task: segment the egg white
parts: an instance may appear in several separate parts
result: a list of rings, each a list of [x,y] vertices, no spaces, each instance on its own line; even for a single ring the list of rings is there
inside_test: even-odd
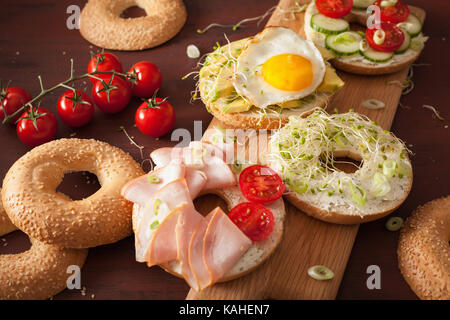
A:
[[[247,45],[239,56],[237,62],[233,84],[238,94],[248,101],[252,104],[260,108],[264,108],[270,105],[280,104],[284,102],[303,98],[313,93],[323,80],[326,67],[323,59],[319,51],[310,40],[306,40],[301,37],[290,29],[279,27],[268,27],[254,37]],[[303,57],[309,60],[312,64],[313,76],[313,80],[310,86],[298,91],[287,91],[276,88],[265,81],[262,75],[262,66],[269,58],[282,54],[295,54]]]

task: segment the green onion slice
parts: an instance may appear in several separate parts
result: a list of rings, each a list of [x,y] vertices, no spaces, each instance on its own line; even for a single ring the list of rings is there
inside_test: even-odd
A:
[[[161,179],[158,177],[154,175],[148,175],[148,181],[151,183],[156,184],[161,182]]]
[[[349,181],[349,185],[353,200],[358,204],[361,206],[364,206],[366,202],[366,194],[365,190],[361,187],[357,185],[355,187],[351,181]]]
[[[162,203],[163,202],[159,199],[156,199],[154,202],[153,207],[153,211],[155,215],[155,217],[158,213],[160,207]]]
[[[154,230],[158,228],[159,226],[159,222],[160,221],[156,220],[152,223],[151,222],[150,229],[153,230]]]
[[[385,160],[383,163],[383,174],[388,177],[392,177],[395,174],[397,166],[397,162],[389,159],[390,160]]]
[[[316,280],[320,280],[320,281],[333,279],[332,278],[334,277],[334,272],[328,268],[324,266],[320,265],[316,265],[309,268],[307,272],[309,276]]]
[[[400,217],[392,217],[390,218],[389,218],[385,225],[387,230],[392,231],[398,231],[403,225],[403,219]]]

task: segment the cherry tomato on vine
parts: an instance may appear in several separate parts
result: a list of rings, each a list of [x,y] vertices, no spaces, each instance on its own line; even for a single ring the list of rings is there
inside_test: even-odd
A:
[[[25,144],[31,147],[34,147],[50,141],[56,137],[57,131],[57,119],[50,110],[40,107],[38,108],[30,108],[22,114],[17,123],[16,130],[19,139]]]
[[[271,210],[258,203],[247,202],[239,204],[230,210],[228,216],[248,238],[254,241],[260,241],[267,238],[273,230],[274,226],[274,217]]]
[[[131,82],[132,84],[132,91],[133,95],[143,98],[148,98],[152,97],[156,90],[160,89],[162,82],[162,76],[160,71],[158,67],[154,64],[150,62],[146,61],[142,61],[137,63],[132,66],[128,72],[129,78],[131,81],[135,80],[135,83]]]
[[[377,0],[379,1],[375,1],[374,5],[380,7],[380,17],[381,21],[390,22],[394,24],[396,24],[405,21],[408,17],[410,13],[409,7],[404,3],[401,1],[397,1],[394,5],[390,6],[382,6],[381,4],[382,0]]]
[[[94,113],[94,105],[93,103],[87,94],[79,90],[74,91],[72,90],[68,90],[62,94],[58,100],[57,105],[57,112],[61,120],[68,125],[72,127],[79,127],[85,125],[91,121],[93,117]]]
[[[352,10],[353,4],[353,0],[316,0],[316,6],[319,12],[324,15],[331,18],[340,18],[348,14]]]
[[[175,113],[171,104],[164,99],[158,98],[155,97],[157,92],[155,92],[155,95],[140,105],[135,114],[135,122],[138,128],[143,134],[154,137],[159,137],[164,135],[170,131],[174,127],[175,119]]]
[[[103,112],[108,113],[116,113],[124,109],[128,104],[130,100],[131,94],[131,90],[129,85],[127,81],[118,76],[110,75],[104,79],[104,82],[98,81],[93,85],[92,90],[92,97],[94,102]]]
[[[371,29],[367,28],[366,31],[366,39],[370,46],[374,49],[378,51],[387,52],[392,52],[398,49],[403,44],[404,40],[404,34],[402,30],[394,24],[385,22],[381,22],[380,29],[375,28]],[[374,40],[375,32],[378,30],[382,30],[384,33],[384,41],[378,45]]]
[[[102,52],[93,56],[89,62],[88,67],[88,74],[97,71],[115,71],[121,73],[123,71],[121,63],[118,57],[111,53],[106,53]],[[110,74],[98,74],[94,76],[103,79],[105,79],[112,75]],[[89,77],[90,81],[94,84],[99,80]]]
[[[5,116],[4,112],[5,110],[7,115],[11,115],[24,106],[28,102],[32,99],[32,98],[28,92],[21,88],[13,87],[3,89],[3,87],[0,91],[0,102],[1,100],[0,109],[0,121],[4,120]],[[21,112],[14,117],[8,122],[14,124],[21,114]]]
[[[268,167],[260,165],[254,165],[244,169],[239,176],[239,186],[245,198],[250,201],[263,204],[273,202],[281,197],[285,190],[285,186],[279,175],[272,169]]]

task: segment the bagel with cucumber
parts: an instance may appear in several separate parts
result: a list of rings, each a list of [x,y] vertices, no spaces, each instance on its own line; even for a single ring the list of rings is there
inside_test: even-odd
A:
[[[213,52],[207,55],[199,72],[199,79],[196,86],[201,99],[206,106],[207,110],[223,123],[233,128],[258,129],[276,129],[288,121],[289,116],[299,116],[306,115],[317,107],[326,108],[328,99],[345,84],[336,73],[334,68],[325,63],[320,51],[311,41],[303,39],[295,32],[290,29],[279,27],[268,27],[253,37],[243,39],[222,45],[217,43]]]
[[[366,75],[374,75],[394,73],[411,65],[419,56],[427,39],[422,33],[422,25],[424,21],[424,15],[418,8],[410,7],[400,0],[325,0],[316,0],[309,4],[305,13],[305,33],[307,38],[315,43],[336,68],[350,73]],[[370,5],[378,6],[380,10],[380,18],[379,25],[373,24],[377,22],[367,12]],[[369,20],[371,27],[367,27]]]

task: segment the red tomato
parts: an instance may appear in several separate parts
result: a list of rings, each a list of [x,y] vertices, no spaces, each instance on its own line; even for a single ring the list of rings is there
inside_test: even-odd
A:
[[[392,52],[398,49],[402,44],[404,40],[404,34],[402,30],[394,24],[385,22],[381,22],[381,30],[383,30],[385,34],[385,38],[382,44],[376,44],[374,40],[374,36],[377,29],[375,28],[371,29],[367,28],[366,31],[366,38],[370,46],[374,49],[378,51],[387,52]]]
[[[130,100],[131,95],[131,91],[129,85],[125,80],[118,76],[109,75],[108,77],[104,79],[105,85],[100,81],[97,81],[92,88],[92,95],[94,102],[103,112],[108,113],[116,113],[124,109],[128,104]]]
[[[164,135],[170,131],[174,127],[175,119],[175,113],[171,104],[164,99],[153,97],[140,105],[135,114],[135,122],[138,128],[143,134],[154,137],[159,137]]]
[[[68,125],[72,127],[79,127],[85,125],[90,122],[93,117],[94,113],[94,105],[88,95],[80,90],[76,90],[75,97],[73,90],[68,90],[62,95],[61,95],[57,103],[57,112],[62,121]]]
[[[0,109],[0,120],[4,120],[5,116],[3,109],[5,110],[7,115],[12,115],[24,105],[32,99],[32,98],[28,92],[21,88],[11,87],[6,89],[2,89],[0,93],[0,102],[1,100]],[[17,115],[8,122],[14,124],[16,120],[20,117],[21,113]]]
[[[380,7],[380,17],[381,21],[390,22],[394,24],[396,24],[405,21],[408,17],[410,13],[409,7],[401,1],[397,1],[396,5],[390,6],[381,6],[381,0],[374,1],[374,5]]]
[[[152,97],[156,90],[160,89],[162,82],[162,76],[160,71],[157,66],[150,62],[144,61],[135,64],[131,67],[128,73],[129,75],[129,79],[135,79],[136,83],[132,83],[132,91],[133,95],[143,98],[148,98]]]
[[[248,167],[242,171],[239,177],[239,186],[245,198],[252,202],[263,203],[270,203],[280,198],[286,189],[281,178],[275,171],[268,167],[260,165],[254,165],[249,167]]]
[[[57,131],[57,118],[47,109],[39,107],[38,109],[28,110],[22,114],[17,123],[16,130],[18,137],[23,143],[31,147],[34,147],[52,140],[56,137]]]
[[[316,0],[316,6],[319,12],[324,15],[331,18],[340,18],[348,14],[352,10],[353,4],[353,0]]]
[[[274,217],[272,211],[260,204],[256,203],[247,202],[245,203],[241,203],[236,206],[229,212],[228,216],[239,228],[243,233],[253,241],[260,241],[267,238],[273,230],[274,224]]]
[[[115,71],[121,73],[123,71],[121,63],[117,56],[113,55],[115,54],[101,52],[92,57],[88,65],[88,73],[91,73],[95,71]],[[106,79],[112,75],[110,74],[97,74],[96,77]],[[90,81],[94,84],[99,80],[89,77]]]

